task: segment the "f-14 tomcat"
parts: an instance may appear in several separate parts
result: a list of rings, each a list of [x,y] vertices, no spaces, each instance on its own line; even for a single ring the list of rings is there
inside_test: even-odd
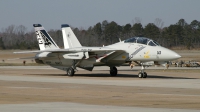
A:
[[[140,71],[138,75],[139,78],[146,78],[148,74],[144,71],[145,63],[150,61],[156,64],[162,64],[168,61],[175,60],[181,57],[181,56],[173,51],[168,49],[161,46],[155,41],[151,39],[144,37],[133,37],[117,43],[111,45],[99,47],[86,47],[82,46],[73,32],[69,25],[65,24],[61,25],[63,37],[64,45],[64,49],[60,49],[48,33],[44,29],[41,24],[33,24],[38,42],[40,50],[36,51],[32,51],[16,52],[14,53],[36,53],[35,58],[36,63],[46,64],[59,69],[66,71],[68,76],[73,76],[76,70],[76,67],[82,68],[86,70],[92,71],[95,66],[106,66],[110,67],[110,76],[116,76],[118,72],[116,66],[120,66],[125,63],[134,61],[135,62],[142,66]]]

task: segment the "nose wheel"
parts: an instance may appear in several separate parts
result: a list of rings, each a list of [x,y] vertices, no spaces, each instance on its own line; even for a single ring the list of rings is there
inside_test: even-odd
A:
[[[139,78],[146,78],[147,77],[147,73],[145,72],[141,73],[143,72],[139,72],[138,75]]]
[[[138,77],[141,78],[146,78],[147,77],[147,73],[145,71],[144,73],[145,66],[143,66],[142,62],[141,65],[142,67],[140,72],[138,73]]]

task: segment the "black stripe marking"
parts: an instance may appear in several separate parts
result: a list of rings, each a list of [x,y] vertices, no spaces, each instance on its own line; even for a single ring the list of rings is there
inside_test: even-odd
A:
[[[49,36],[45,30],[40,30],[41,31],[41,35],[43,38],[45,38],[45,39],[47,38],[48,40],[44,40],[46,44],[46,43],[49,44],[49,41],[51,41],[51,43],[53,43],[56,46],[56,44],[54,42]],[[45,38],[45,37],[47,37]],[[48,40],[49,40],[49,41]]]
[[[139,48],[131,54],[128,58],[128,60],[132,60],[130,59],[132,58],[139,52],[146,47],[143,46]]]

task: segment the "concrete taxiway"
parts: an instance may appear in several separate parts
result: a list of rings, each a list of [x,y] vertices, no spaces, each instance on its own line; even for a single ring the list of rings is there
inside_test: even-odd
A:
[[[45,103],[27,104],[16,104],[0,105],[0,109],[4,111],[2,112],[57,112],[55,111],[64,112],[101,112],[138,112],[199,112],[199,110],[194,110],[180,109],[176,109],[158,108],[149,108],[133,107],[115,106],[108,106],[90,105],[75,103],[71,103],[58,102],[54,103]]]
[[[88,112],[96,111],[97,112],[103,111],[108,112],[134,111],[163,112],[173,111],[178,112],[196,112],[200,110],[200,68],[172,68],[164,71],[162,66],[155,69],[154,67],[149,67],[146,72],[150,75],[145,79],[141,79],[136,76],[140,68],[136,67],[132,70],[128,67],[118,67],[119,72],[119,77],[109,77],[109,67],[96,67],[93,72],[86,71],[81,69],[72,77],[64,76],[65,72],[46,66],[0,66],[0,111],[9,112],[15,111],[16,112],[27,111],[31,112],[35,111],[50,112],[59,111]]]

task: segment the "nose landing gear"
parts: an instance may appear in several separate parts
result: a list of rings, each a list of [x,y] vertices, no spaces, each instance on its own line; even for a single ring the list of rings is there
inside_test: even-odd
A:
[[[146,78],[147,77],[147,73],[145,72],[144,71],[145,67],[141,62],[142,69],[141,67],[141,71],[138,73],[138,77],[141,78]]]
[[[139,72],[138,75],[139,78],[146,78],[147,77],[147,73],[145,72],[141,73],[143,72]]]

